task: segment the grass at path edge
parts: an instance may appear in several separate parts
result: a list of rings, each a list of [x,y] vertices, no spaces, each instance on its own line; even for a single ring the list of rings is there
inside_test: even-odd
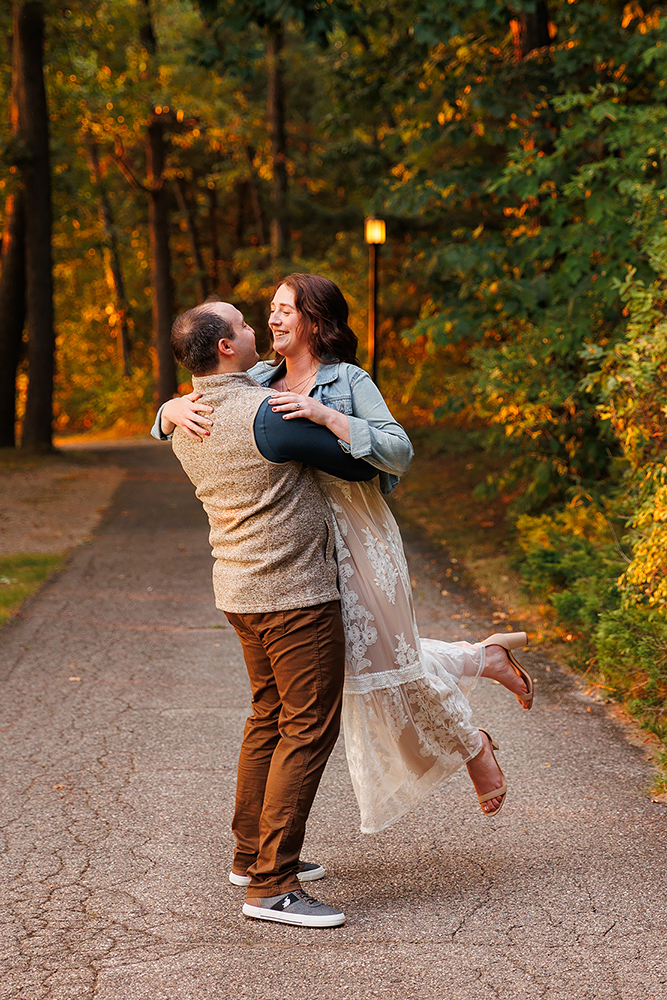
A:
[[[0,628],[13,614],[17,613],[22,603],[35,592],[55,572],[62,568],[67,558],[66,554],[18,554],[0,557]]]

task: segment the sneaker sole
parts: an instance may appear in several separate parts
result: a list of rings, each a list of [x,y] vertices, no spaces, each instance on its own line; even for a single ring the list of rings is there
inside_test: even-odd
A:
[[[326,874],[326,870],[321,866],[309,871],[301,872],[297,872],[297,879],[301,882],[315,881],[324,878]]]
[[[321,866],[310,871],[302,872],[297,873],[297,877],[300,882],[305,882],[318,880],[324,878],[326,874],[326,870]],[[249,876],[245,876],[237,874],[232,871],[229,874],[229,880],[232,885],[241,887],[245,887],[249,885],[251,880]]]
[[[345,923],[345,913],[339,913],[329,916],[310,916],[303,914],[288,914],[270,909],[266,909],[248,904],[244,904],[242,910],[243,915],[251,918],[273,922],[278,922],[296,926],[302,926],[314,928],[325,928],[339,926]]]

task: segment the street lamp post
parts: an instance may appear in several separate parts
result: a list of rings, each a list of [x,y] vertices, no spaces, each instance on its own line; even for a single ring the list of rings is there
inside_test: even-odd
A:
[[[373,381],[377,384],[378,380],[379,345],[377,341],[377,275],[378,248],[386,241],[386,228],[384,220],[371,216],[365,219],[365,240],[369,247],[369,291],[368,314],[368,361]]]

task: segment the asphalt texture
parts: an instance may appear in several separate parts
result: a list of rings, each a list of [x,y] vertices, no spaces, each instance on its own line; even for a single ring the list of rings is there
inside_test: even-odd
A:
[[[647,796],[651,767],[599,704],[589,701],[563,673],[534,653],[524,657],[537,679],[536,704],[528,714],[506,690],[483,681],[475,694],[476,717],[502,744],[498,756],[509,783],[508,804],[494,821],[482,816],[465,769],[434,791],[421,807],[381,835],[361,835],[341,739],[326,771],[309,823],[304,856],[327,867],[327,879],[308,886],[319,898],[345,909],[347,925],[320,931],[251,921],[240,915],[245,891],[228,884],[236,757],[248,706],[248,687],[237,638],[213,603],[206,519],[168,447],[155,445],[116,448],[113,459],[128,471],[95,535],[0,634],[2,827],[1,1000],[212,1000],[232,998],[271,1000],[405,998],[659,1000],[667,998],[666,808]],[[421,539],[407,539],[422,635],[481,638],[490,631],[490,612],[463,591],[441,595],[443,567]]]

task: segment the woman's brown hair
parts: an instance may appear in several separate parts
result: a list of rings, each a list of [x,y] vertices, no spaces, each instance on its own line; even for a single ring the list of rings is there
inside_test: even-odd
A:
[[[295,273],[281,280],[275,289],[284,284],[294,291],[296,308],[300,315],[299,332],[305,334],[311,354],[322,363],[346,362],[360,366],[356,355],[358,339],[348,324],[349,309],[346,300],[338,286],[331,280],[320,275]],[[283,359],[276,351],[276,365]]]

